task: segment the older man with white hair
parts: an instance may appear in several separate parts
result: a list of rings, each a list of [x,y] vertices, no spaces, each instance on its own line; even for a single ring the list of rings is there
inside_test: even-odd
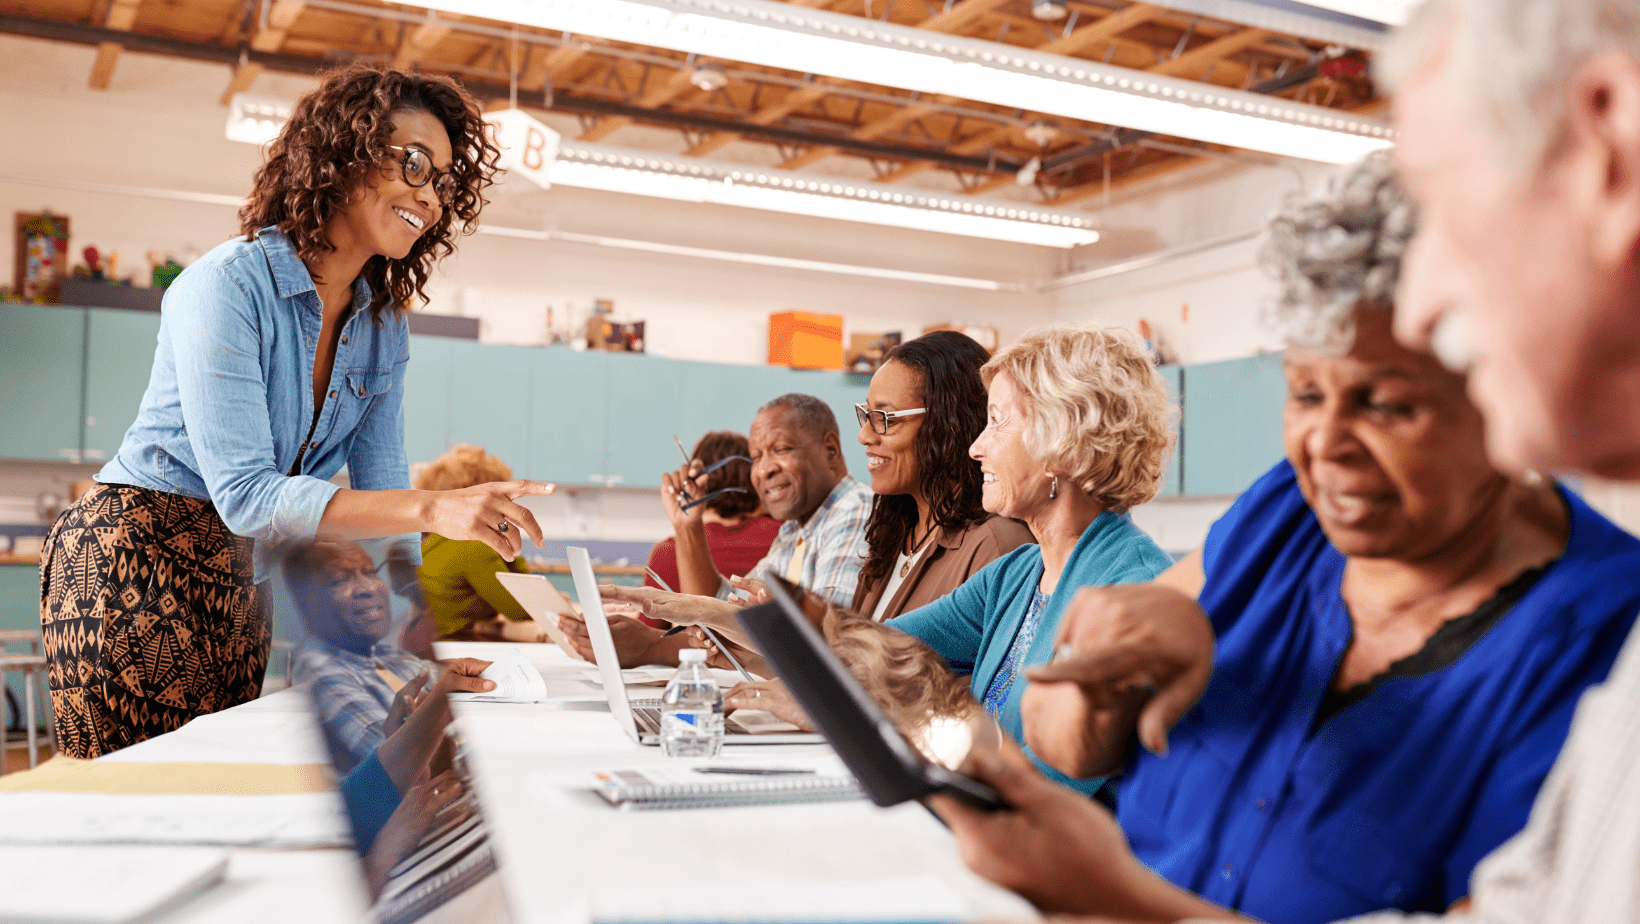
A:
[[[1640,4],[1632,0],[1427,0],[1385,58],[1385,75],[1398,89],[1399,165],[1424,217],[1397,299],[1397,333],[1407,344],[1432,349],[1450,365],[1469,370],[1469,389],[1487,414],[1489,451],[1500,465],[1519,470],[1577,470],[1640,482]],[[1606,682],[1583,695],[1570,735],[1522,831],[1490,854],[1472,874],[1470,897],[1444,917],[1483,924],[1608,924],[1640,921],[1640,637],[1631,634]],[[954,830],[971,865],[1067,890],[1108,918],[1151,921],[1235,918],[1137,868],[1110,819],[1015,763],[983,759],[977,768],[1015,808],[986,816],[944,799],[935,802]],[[1067,630],[1087,653],[1101,637],[1119,644],[1056,664],[1056,678],[1079,683],[1094,703],[1112,677],[1142,668],[1160,690],[1141,727],[1164,728],[1183,714],[1203,688],[1212,650],[1136,623],[1100,625],[1110,613],[1090,610],[1066,615]],[[1357,922],[1434,921],[1443,916],[1379,913]]]

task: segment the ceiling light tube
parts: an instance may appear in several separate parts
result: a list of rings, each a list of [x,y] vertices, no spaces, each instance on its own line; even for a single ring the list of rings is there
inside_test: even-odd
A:
[[[807,73],[960,98],[1291,157],[1345,164],[1393,143],[1393,131],[1384,123],[1337,110],[975,39],[964,38],[768,0],[404,0],[414,6]]]
[[[844,179],[777,169],[730,164],[582,142],[564,142],[549,175],[553,184],[688,201],[730,205],[1066,249],[1099,240],[1095,219],[1083,213],[1016,202]]]

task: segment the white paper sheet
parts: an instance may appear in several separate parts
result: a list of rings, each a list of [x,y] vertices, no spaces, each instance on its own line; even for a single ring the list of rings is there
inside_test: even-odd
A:
[[[516,649],[503,649],[482,673],[482,677],[496,682],[496,689],[486,693],[463,692],[449,694],[452,700],[483,702],[512,703],[538,703],[546,696],[546,687],[541,672]]]
[[[182,901],[221,881],[229,860],[225,851],[195,848],[70,847],[0,847],[0,869],[6,870],[7,886],[0,890],[0,922],[51,922],[95,924],[121,924]]]
[[[617,887],[601,887],[592,892],[591,920],[597,924],[648,924],[652,922],[805,922],[950,922],[968,919],[967,907],[947,884],[932,875],[864,881],[743,881],[728,889],[682,889],[651,885],[637,881]]]
[[[297,848],[349,846],[353,842],[343,804],[335,793],[268,795],[134,795],[91,793],[25,792],[0,794],[0,844],[148,844],[244,846]]]

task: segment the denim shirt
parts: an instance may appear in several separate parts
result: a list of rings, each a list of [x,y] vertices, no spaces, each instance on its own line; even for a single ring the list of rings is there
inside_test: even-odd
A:
[[[250,240],[237,237],[217,247],[183,272],[166,292],[151,376],[138,414],[115,457],[95,476],[99,482],[132,485],[211,501],[231,532],[257,539],[255,580],[267,576],[266,549],[270,544],[313,538],[325,509],[338,487],[328,481],[346,465],[351,487],[364,490],[408,489],[408,467],[404,449],[402,400],[409,347],[407,320],[388,311],[377,323],[368,309],[372,292],[363,277],[355,281],[352,309],[342,328],[330,381],[310,445],[303,451],[314,412],[312,377],[322,324],[322,304],[312,278],[285,234],[270,226]],[[396,537],[413,563],[420,561],[419,536]],[[299,474],[287,476],[300,454]]]

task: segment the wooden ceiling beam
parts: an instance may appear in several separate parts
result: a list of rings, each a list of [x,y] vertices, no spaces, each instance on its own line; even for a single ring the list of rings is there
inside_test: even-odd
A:
[[[396,49],[391,65],[396,68],[407,68],[411,63],[428,55],[453,30],[453,23],[430,14],[428,20],[415,28]]]
[[[305,0],[274,0],[267,14],[268,24],[266,29],[259,30],[252,38],[250,44],[254,50],[271,53],[278,51],[284,42],[288,31],[305,8]]]
[[[1149,68],[1149,72],[1174,77],[1199,79],[1208,67],[1262,42],[1271,35],[1268,31],[1260,29],[1246,29],[1216,38],[1176,57]]]
[[[808,107],[826,95],[830,88],[817,83],[793,89],[780,102],[757,110],[746,119],[748,123],[759,125],[770,125],[798,110]],[[688,156],[705,156],[738,139],[740,135],[733,132],[713,132],[684,152]]]
[[[999,8],[1011,0],[963,0],[950,8],[932,16],[918,24],[918,28],[937,32],[954,33]],[[849,137],[859,140],[870,140],[897,129],[934,111],[930,105],[912,103],[885,117],[858,127],[849,133]],[[838,147],[820,146],[809,149],[779,165],[784,169],[798,169],[840,152]],[[689,154],[708,153],[729,143],[735,139],[712,136],[691,148]],[[801,3],[808,6],[822,6],[827,0],[814,3]],[[789,111],[776,117],[784,117]]]
[[[107,90],[113,69],[124,46],[116,42],[101,42],[98,47],[88,83],[90,88],[96,90]],[[106,28],[130,32],[134,24],[140,0],[111,0],[104,23]]]
[[[532,90],[544,90],[548,85],[589,54],[591,50],[578,43],[561,45],[548,54],[533,59],[520,80],[521,87]]]
[[[932,16],[918,24],[919,28],[953,34],[1006,4],[1010,0],[963,0],[950,8]]]
[[[950,147],[949,151],[954,154],[972,155],[984,150],[1005,138],[1018,127],[1010,123],[991,127]],[[939,166],[929,161],[911,161],[879,177],[877,181],[885,183],[897,182],[915,174]]]
[[[1072,56],[1112,41],[1128,30],[1152,21],[1164,15],[1168,11],[1159,7],[1138,3],[1109,14],[1097,21],[1073,30],[1070,34],[1034,49],[1042,52]]]
[[[233,96],[237,93],[249,91],[251,87],[264,69],[263,65],[255,62],[248,61],[235,65],[230,82],[220,98],[220,104],[224,106],[229,105]]]
[[[664,81],[642,94],[633,104],[648,109],[658,108],[695,88],[692,83],[693,67],[679,67]],[[602,118],[582,134],[579,140],[590,142],[599,141],[615,131],[633,123],[633,118],[622,116],[611,116]]]

